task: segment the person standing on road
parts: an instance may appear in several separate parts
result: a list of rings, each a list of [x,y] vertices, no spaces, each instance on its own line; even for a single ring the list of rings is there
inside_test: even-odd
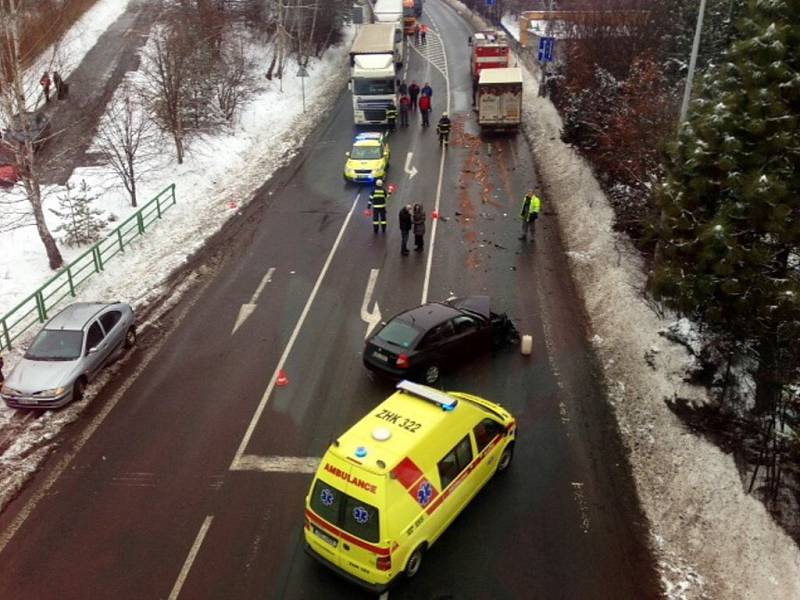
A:
[[[421,95],[430,97],[431,99],[433,91],[432,88],[428,82],[427,81],[421,89]]]
[[[49,94],[51,82],[49,75],[47,71],[45,71],[40,80],[40,83],[42,87],[46,102],[49,102]]]
[[[369,198],[368,207],[372,208],[373,224],[374,233],[377,234],[380,227],[385,234],[387,225],[386,214],[386,206],[389,196],[384,187],[382,178],[375,181],[375,186]]]
[[[398,91],[399,95],[406,95],[408,92],[408,87],[404,80],[398,83]]]
[[[386,110],[386,117],[388,126],[390,130],[394,130],[396,122],[397,116],[397,109],[394,104],[390,104]]]
[[[412,225],[411,205],[406,205],[400,209],[398,219],[399,227],[401,234],[401,255],[405,256],[409,254],[407,244]]]
[[[419,252],[423,251],[424,245],[425,221],[426,216],[423,208],[421,204],[415,203],[413,209],[413,215],[412,219],[413,223],[413,230],[415,238],[415,251]]]
[[[448,112],[443,112],[441,117],[437,125],[437,132],[439,136],[439,142],[440,146],[447,146],[449,141],[449,135],[451,128],[451,122],[448,116]]]
[[[399,102],[399,107],[400,125],[403,127],[407,127],[409,123],[408,118],[411,102],[409,96],[404,94],[400,97]]]
[[[420,45],[420,34],[421,32],[419,24],[416,24],[413,31],[416,45]]]
[[[533,241],[535,229],[535,222],[538,218],[541,207],[541,201],[531,188],[524,197],[521,208],[520,215],[522,222],[522,235],[518,238],[526,242],[529,229]]]
[[[421,42],[422,45],[426,45],[426,36],[428,32],[429,28],[426,24],[421,24],[420,28]]]
[[[431,101],[430,96],[424,95],[419,98],[419,107],[422,117],[422,126],[425,127],[429,126],[429,116],[431,109]]]
[[[416,81],[412,81],[412,82],[408,89],[411,105],[411,109],[416,112],[417,106],[418,100],[417,100],[420,92],[420,88]]]

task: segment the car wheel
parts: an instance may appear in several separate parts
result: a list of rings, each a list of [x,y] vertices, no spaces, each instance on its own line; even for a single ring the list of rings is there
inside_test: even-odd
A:
[[[436,383],[439,379],[440,375],[440,371],[439,366],[435,364],[431,364],[424,368],[423,375],[423,379],[425,383],[431,385]]]
[[[126,333],[124,344],[125,349],[129,349],[133,347],[136,343],[137,336],[136,331],[134,327],[130,327]]]
[[[497,468],[497,472],[501,473],[506,471],[512,463],[513,458],[514,444],[512,443],[507,445],[502,454],[498,462]]]
[[[404,572],[407,579],[413,579],[417,574],[422,564],[424,547],[420,546],[413,551],[406,564]]]
[[[80,401],[84,396],[86,388],[86,380],[84,377],[80,377],[75,383],[73,389],[73,402]]]

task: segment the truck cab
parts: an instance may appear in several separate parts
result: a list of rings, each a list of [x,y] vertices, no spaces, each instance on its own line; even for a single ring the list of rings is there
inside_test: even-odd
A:
[[[393,54],[368,54],[366,55],[354,55],[351,73],[351,85],[353,101],[354,123],[358,125],[378,125],[388,123],[386,111],[389,106],[397,106],[396,78]]]

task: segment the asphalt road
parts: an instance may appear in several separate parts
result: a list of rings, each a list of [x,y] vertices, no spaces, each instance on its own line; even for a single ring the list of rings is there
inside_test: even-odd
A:
[[[534,353],[525,358],[513,347],[467,364],[444,377],[443,387],[471,392],[502,402],[520,421],[515,461],[507,477],[491,482],[431,549],[417,578],[389,591],[390,598],[654,598],[659,594],[653,559],[645,543],[646,532],[587,337],[580,304],[571,285],[551,205],[546,197],[534,244],[518,241],[517,205],[527,187],[536,184],[534,158],[522,135],[480,139],[471,110],[466,26],[439,1],[428,0],[425,15],[445,44],[454,131],[444,164],[435,244],[430,245],[433,222],[429,218],[426,252],[400,257],[396,216],[401,204],[422,200],[430,217],[436,202],[441,155],[433,129],[423,131],[415,114],[409,128],[392,134],[393,166],[388,180],[399,187],[389,205],[389,232],[375,236],[365,214],[366,192],[341,181],[342,163],[354,131],[349,93],[342,93],[326,122],[313,134],[306,153],[264,186],[237,222],[214,239],[206,254],[205,276],[164,325],[163,336],[131,357],[147,364],[127,386],[117,382],[105,390],[85,419],[99,423],[88,439],[76,426],[63,443],[64,468],[58,469],[58,456],[0,517],[0,599],[152,598],[357,598],[366,596],[313,562],[302,551],[303,499],[311,479],[308,468],[334,438],[391,392],[391,386],[367,375],[360,354],[367,326],[360,315],[371,270],[379,269],[373,298],[384,317],[429,299],[474,293],[491,294],[494,310],[508,312],[521,332],[534,335]],[[427,49],[412,53],[407,77],[434,86],[434,123],[445,106],[447,85],[439,68],[445,65],[432,38]],[[284,388],[271,386],[280,365],[290,380]],[[418,172],[412,179],[403,169],[408,152]]]

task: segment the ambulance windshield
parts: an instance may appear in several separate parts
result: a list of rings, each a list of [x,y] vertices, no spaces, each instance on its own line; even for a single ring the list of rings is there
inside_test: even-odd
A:
[[[379,542],[379,513],[378,509],[346,494],[318,478],[315,484],[310,503],[312,510],[320,517],[337,527],[363,540],[370,542]]]

